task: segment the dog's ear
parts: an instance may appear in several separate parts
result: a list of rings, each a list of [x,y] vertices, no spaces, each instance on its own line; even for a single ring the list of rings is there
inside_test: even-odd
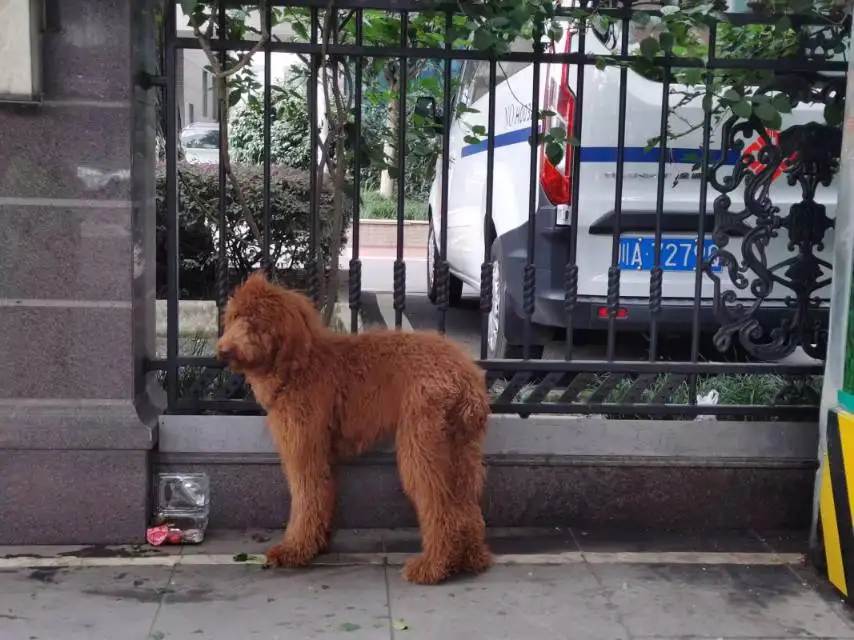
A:
[[[313,346],[321,330],[321,326],[318,314],[312,303],[306,297],[294,292],[285,292],[287,302],[282,313],[278,348],[276,352],[276,369],[295,372],[309,367]]]

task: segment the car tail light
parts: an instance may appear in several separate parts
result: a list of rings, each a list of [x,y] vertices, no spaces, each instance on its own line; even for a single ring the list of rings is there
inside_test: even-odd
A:
[[[609,311],[607,306],[600,306],[597,310],[597,315],[599,319],[605,319],[609,317]],[[624,319],[628,317],[628,309],[619,306],[615,312],[615,317],[618,319]]]
[[[544,118],[544,132],[547,133],[555,128],[564,129],[568,140],[572,137],[574,132],[575,96],[569,86],[569,64],[562,65],[559,85],[548,75],[545,97],[545,109],[557,115]],[[546,144],[541,145],[540,180],[543,191],[552,204],[569,206],[572,194],[572,168],[575,149],[567,141],[562,160],[555,165],[546,156]],[[571,51],[571,32],[566,37],[565,54]],[[554,43],[551,50],[554,51]]]

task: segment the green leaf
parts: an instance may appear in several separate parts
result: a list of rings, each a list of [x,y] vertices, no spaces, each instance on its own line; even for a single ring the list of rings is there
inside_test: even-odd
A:
[[[723,99],[729,103],[737,103],[742,101],[743,99],[742,95],[736,91],[732,89],[728,89],[723,95]]]
[[[782,129],[782,117],[779,113],[775,111],[772,117],[770,117],[766,124],[767,124],[769,128],[774,129],[778,131]]]
[[[757,117],[759,117],[765,124],[771,124],[781,118],[779,113],[770,102],[764,102],[755,105],[753,111]]]
[[[547,142],[545,148],[545,152],[548,159],[553,165],[558,165],[563,158],[564,151],[561,145],[553,141],[551,142]]]
[[[838,126],[843,122],[844,114],[842,106],[836,103],[828,103],[824,109],[824,117],[827,125],[833,127]]]
[[[349,622],[345,622],[340,625],[339,630],[345,632],[353,632],[362,629],[360,625]]]
[[[753,109],[752,104],[747,100],[742,100],[738,102],[733,102],[730,106],[734,114],[741,118],[747,119],[752,115]]]
[[[680,7],[673,5],[666,5],[661,7],[660,11],[661,11],[662,16],[669,16],[674,14],[680,11]]]
[[[539,119],[544,119],[548,117],[553,117],[557,115],[557,113],[552,110],[544,109],[539,111]]]
[[[456,106],[455,110],[457,114],[472,113],[479,113],[481,112],[477,109],[472,108],[462,103],[460,103]]]
[[[604,71],[608,65],[608,59],[601,57],[597,57],[595,64],[596,69],[600,71]]]
[[[696,68],[691,68],[686,71],[683,75],[683,83],[690,85],[695,85],[700,84],[704,81],[702,75],[703,73],[702,69]]]
[[[495,44],[495,36],[484,28],[480,28],[474,32],[472,43],[473,48],[480,50],[487,50]]]
[[[486,130],[485,126],[481,125],[474,125],[472,128],[472,133],[476,135],[486,135]]]
[[[640,49],[643,56],[649,60],[653,59],[660,48],[659,42],[654,37],[648,37],[640,42]]]
[[[561,40],[563,36],[563,28],[559,25],[553,25],[549,30],[548,34],[549,38],[553,42],[557,42]]]
[[[246,562],[249,558],[248,554],[244,552],[240,552],[242,553],[238,553],[233,556],[233,561],[236,562]]]
[[[792,113],[792,106],[788,96],[784,94],[780,93],[771,98],[771,103],[779,113]]]
[[[470,144],[475,145],[480,143],[481,141],[479,138],[473,135],[468,135],[464,136],[464,141],[468,144]]]
[[[291,24],[292,29],[299,39],[304,41],[308,41],[309,39],[307,28],[303,23],[296,21]]]
[[[668,31],[660,33],[659,42],[663,50],[667,52],[671,52],[673,48],[675,41],[674,35]]]
[[[394,630],[409,630],[409,625],[405,621],[401,620],[393,620],[392,626]]]
[[[566,136],[566,130],[561,127],[554,127],[549,130],[549,134],[552,140],[557,141],[561,141],[565,140]]]
[[[237,105],[240,101],[242,96],[242,92],[238,89],[239,90],[233,90],[229,95],[228,103],[229,107],[233,107]]]
[[[189,16],[194,13],[196,8],[199,3],[198,0],[181,0],[180,3],[182,11],[185,16]]]

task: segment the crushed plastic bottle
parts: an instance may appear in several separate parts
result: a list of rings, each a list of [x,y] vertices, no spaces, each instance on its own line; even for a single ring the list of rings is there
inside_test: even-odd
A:
[[[159,473],[156,479],[156,491],[154,520],[153,527],[149,529],[149,542],[156,545],[166,543],[177,544],[197,544],[203,541],[208,524],[210,508],[210,488],[208,475],[204,473]]]

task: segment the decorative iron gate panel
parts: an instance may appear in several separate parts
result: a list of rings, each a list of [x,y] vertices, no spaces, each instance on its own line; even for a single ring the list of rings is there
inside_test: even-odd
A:
[[[162,91],[164,152],[160,174],[158,253],[166,312],[165,356],[149,363],[166,389],[170,413],[259,412],[241,378],[227,372],[211,353],[187,353],[179,323],[186,289],[205,288],[220,310],[234,284],[256,267],[307,293],[321,309],[336,301],[349,305],[348,330],[358,331],[363,302],[360,211],[366,173],[382,167],[396,181],[396,244],[390,274],[395,326],[402,327],[408,304],[405,223],[407,169],[422,161],[418,148],[439,149],[430,212],[434,247],[426,247],[430,297],[435,301],[436,329],[446,331],[448,310],[458,301],[464,275],[448,247],[472,244],[479,257],[480,364],[485,369],[495,412],[681,418],[705,415],[743,419],[816,419],[827,337],[833,208],[827,201],[839,164],[845,61],[838,58],[850,29],[849,19],[718,12],[717,6],[649,8],[650,3],[612,2],[534,3],[545,12],[531,23],[534,35],[504,43],[500,24],[517,19],[526,2],[436,5],[404,0],[278,0],[253,7],[183,2],[164,11],[163,76],[148,80]],[[214,85],[204,86],[205,104],[217,106],[219,150],[213,165],[188,164],[181,119],[188,78],[179,85],[179,52],[204,52]],[[310,142],[305,169],[284,168],[271,147],[284,121],[278,97],[294,89],[273,84],[273,55],[298,54]],[[261,112],[262,143],[253,162],[235,162],[227,142],[233,109]],[[380,141],[366,137],[363,124],[376,109],[365,89],[378,72],[394,90],[378,108],[398,112],[396,128]],[[775,57],[746,57],[734,44],[741,34],[790,40],[792,47]],[[636,134],[632,111],[658,105],[647,145],[626,142]],[[698,402],[706,390],[744,382],[745,398],[714,405]],[[641,332],[648,340],[644,358],[619,359],[620,341]],[[507,180],[523,185],[525,209],[508,225]],[[580,353],[580,338],[594,336],[603,334],[603,353],[593,359]],[[706,54],[698,58],[680,44],[679,19]],[[264,59],[263,83],[241,65],[251,53]],[[560,342],[560,358],[541,358],[543,342]],[[457,236],[461,219],[479,230],[466,241]],[[610,127],[615,144],[603,146],[597,136]],[[214,211],[203,203],[212,186],[218,194]],[[475,196],[465,190],[482,177],[486,187]],[[521,77],[531,82],[524,96],[505,95],[519,90]],[[674,334],[687,336],[684,349],[673,349]],[[343,243],[351,256],[337,272]],[[592,278],[591,269],[608,255],[609,262]],[[606,200],[610,204],[590,220],[590,211]],[[416,65],[428,80],[409,78]],[[606,127],[602,113],[616,114]]]

